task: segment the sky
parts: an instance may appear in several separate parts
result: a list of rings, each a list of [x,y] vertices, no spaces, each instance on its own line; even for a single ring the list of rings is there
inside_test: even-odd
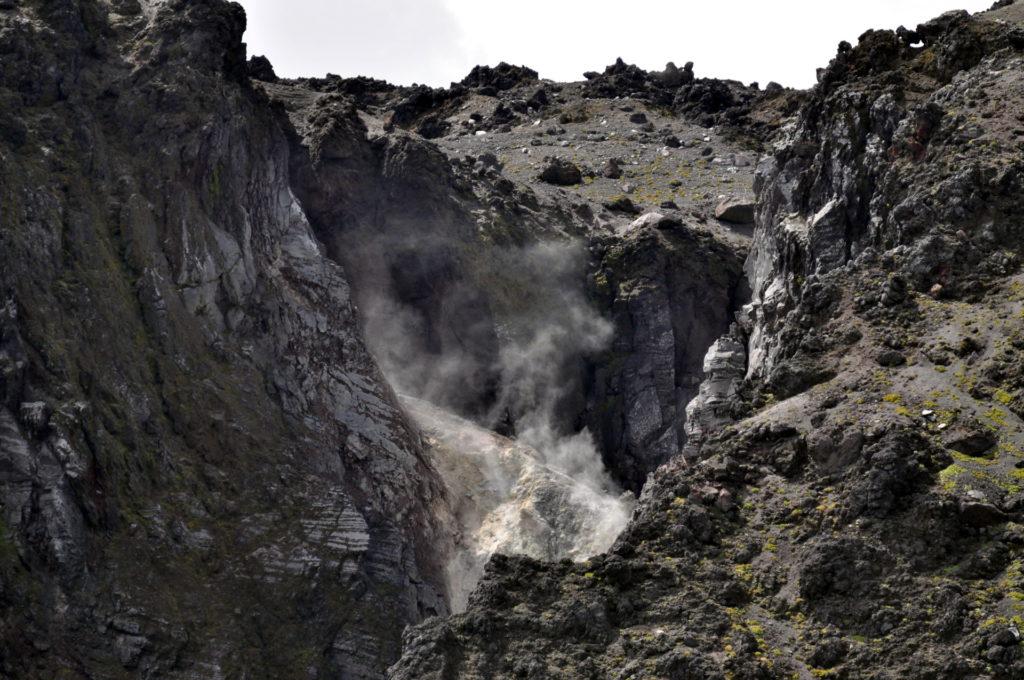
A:
[[[949,9],[987,10],[992,0],[677,0],[380,0],[240,0],[248,15],[248,53],[268,56],[279,76],[366,75],[403,85],[420,83],[441,87],[462,79],[474,65],[507,62],[537,69],[541,77],[559,81],[581,80],[583,71],[600,71],[618,57],[649,70],[662,69],[669,60],[680,66],[693,60],[698,77],[729,78],[763,85],[772,80],[791,87],[810,87],[815,81],[815,68],[826,65],[843,39],[853,43],[868,28],[912,27]]]

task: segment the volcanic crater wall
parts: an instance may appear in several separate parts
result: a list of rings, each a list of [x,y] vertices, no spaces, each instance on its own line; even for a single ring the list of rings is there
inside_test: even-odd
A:
[[[442,488],[413,430],[360,338],[345,274],[320,246],[290,185],[290,149],[280,120],[246,78],[241,7],[220,1],[116,3],[66,1],[9,3],[0,10],[0,90],[3,96],[0,369],[2,441],[0,587],[0,665],[7,677],[94,677],[98,669],[111,669],[108,677],[213,677],[254,674],[263,677],[377,677],[398,653],[402,626],[446,610],[442,570],[445,538],[434,526],[445,510]]]

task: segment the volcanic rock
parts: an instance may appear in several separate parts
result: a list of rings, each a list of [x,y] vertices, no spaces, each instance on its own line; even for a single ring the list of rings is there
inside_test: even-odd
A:
[[[736,224],[752,224],[754,221],[755,211],[755,207],[753,203],[736,199],[727,199],[719,203],[715,210],[715,217],[720,220]]]
[[[549,160],[544,168],[538,176],[540,180],[552,184],[562,186],[569,186],[579,184],[582,180],[582,173],[579,167],[571,162],[557,158]]]

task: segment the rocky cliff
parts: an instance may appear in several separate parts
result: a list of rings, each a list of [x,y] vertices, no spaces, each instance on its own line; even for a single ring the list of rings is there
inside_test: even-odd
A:
[[[442,489],[420,442],[358,334],[347,276],[319,242],[293,190],[292,157],[283,120],[248,83],[243,43],[244,13],[225,2],[8,2],[0,11],[0,85],[3,95],[0,402],[2,531],[0,667],[6,677],[377,677],[396,654],[403,625],[446,611],[442,566],[445,539],[435,527]]]

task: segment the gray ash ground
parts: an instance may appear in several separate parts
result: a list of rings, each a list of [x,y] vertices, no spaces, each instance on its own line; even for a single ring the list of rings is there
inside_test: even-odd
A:
[[[486,121],[500,104],[495,98],[472,96],[453,118],[460,124],[466,122],[465,130],[434,140],[450,157],[477,156],[490,152],[497,156],[508,179],[533,186],[533,190],[554,200],[581,199],[595,212],[597,226],[616,229],[642,213],[656,211],[704,224],[709,231],[728,241],[750,236],[749,225],[731,225],[714,219],[717,203],[727,199],[753,201],[753,171],[760,154],[727,141],[716,128],[706,128],[649,107],[645,102],[631,99],[583,99],[577,92],[583,85],[572,83],[563,86],[559,97],[572,115],[540,112],[510,126],[487,130],[475,130],[474,113]],[[560,187],[537,179],[553,158],[578,166],[583,176],[580,183]],[[635,216],[604,207],[626,197],[637,207]],[[620,167],[619,172],[608,172],[610,162]]]

